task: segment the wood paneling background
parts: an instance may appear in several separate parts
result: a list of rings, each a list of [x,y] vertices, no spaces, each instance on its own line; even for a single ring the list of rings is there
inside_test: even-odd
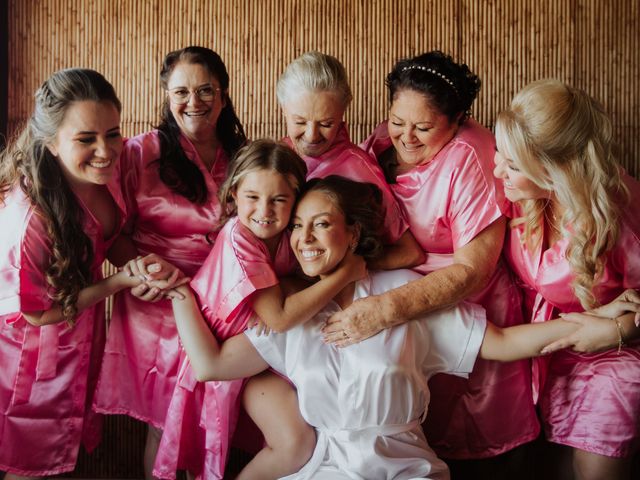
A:
[[[514,93],[528,82],[545,77],[557,77],[585,90],[601,101],[612,116],[624,166],[637,177],[640,173],[640,27],[640,3],[636,0],[352,0],[221,0],[217,1],[103,0],[9,0],[9,75],[8,128],[9,133],[30,114],[33,90],[55,69],[83,65],[103,72],[114,84],[123,101],[123,129],[128,136],[149,129],[156,121],[162,94],[157,77],[164,53],[195,43],[215,49],[226,62],[231,78],[230,93],[250,137],[284,135],[284,126],[275,96],[275,82],[287,63],[302,52],[315,49],[337,56],[345,65],[351,79],[355,99],[347,114],[354,141],[361,141],[385,115],[388,106],[383,78],[397,59],[438,48],[469,64],[484,82],[473,113],[484,125],[491,126],[497,113],[506,106]]]

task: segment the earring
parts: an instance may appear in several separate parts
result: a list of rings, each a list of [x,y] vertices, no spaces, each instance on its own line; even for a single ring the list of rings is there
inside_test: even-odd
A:
[[[350,246],[350,249],[352,253],[355,252],[356,249],[358,244],[357,242],[353,242]]]

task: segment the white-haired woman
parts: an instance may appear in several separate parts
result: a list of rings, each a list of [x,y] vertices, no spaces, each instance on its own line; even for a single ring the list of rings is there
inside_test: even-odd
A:
[[[385,269],[408,267],[421,263],[425,255],[408,229],[408,225],[400,208],[385,180],[382,170],[368,155],[351,142],[344,119],[344,114],[352,99],[352,95],[344,66],[335,57],[317,52],[306,52],[288,65],[277,83],[277,96],[285,117],[288,136],[283,140],[298,153],[307,165],[308,172],[307,179],[338,175],[357,181],[373,183],[381,189],[383,196],[383,206],[386,212],[384,241],[386,245],[384,255],[371,262],[370,267]]]

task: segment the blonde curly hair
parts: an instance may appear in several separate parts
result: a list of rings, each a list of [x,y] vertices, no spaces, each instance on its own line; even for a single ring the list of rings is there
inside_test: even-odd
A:
[[[563,235],[570,237],[565,255],[575,276],[571,287],[584,308],[588,309],[598,305],[593,290],[603,269],[607,254],[614,246],[618,238],[621,207],[628,201],[628,193],[621,177],[621,170],[615,156],[611,122],[601,106],[583,91],[569,86],[557,80],[549,79],[530,83],[514,97],[509,108],[500,113],[496,121],[496,137],[498,149],[513,161],[523,174],[539,187],[550,192],[565,210],[560,226]],[[514,220],[511,226],[524,225],[523,241],[530,247],[538,245],[542,240],[543,217],[549,205],[549,199],[523,200],[523,217]]]

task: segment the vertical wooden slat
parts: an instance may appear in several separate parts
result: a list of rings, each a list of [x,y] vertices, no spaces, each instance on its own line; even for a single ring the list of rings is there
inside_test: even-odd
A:
[[[219,1],[101,0],[9,0],[9,69],[8,128],[10,133],[31,114],[33,90],[53,71],[74,65],[99,69],[114,83],[123,101],[123,131],[128,135],[140,133],[156,123],[162,96],[158,80],[160,63],[165,52],[191,44],[200,44],[215,49],[227,63],[231,77],[230,92],[250,137],[284,135],[284,127],[274,91],[277,79],[288,62],[305,50],[320,50],[339,57],[351,78],[354,100],[346,115],[354,141],[361,141],[386,114],[387,106],[384,77],[397,59],[437,48],[468,64],[483,80],[483,87],[474,107],[474,113],[481,123],[491,126],[498,111],[506,106],[514,93],[529,81],[552,76],[579,86],[601,101],[612,116],[616,135],[621,144],[621,161],[633,174],[639,174],[640,150],[640,62],[639,3],[632,0],[601,2],[597,0],[510,0],[486,3],[475,0],[387,0],[367,1],[313,0],[223,0]]]

